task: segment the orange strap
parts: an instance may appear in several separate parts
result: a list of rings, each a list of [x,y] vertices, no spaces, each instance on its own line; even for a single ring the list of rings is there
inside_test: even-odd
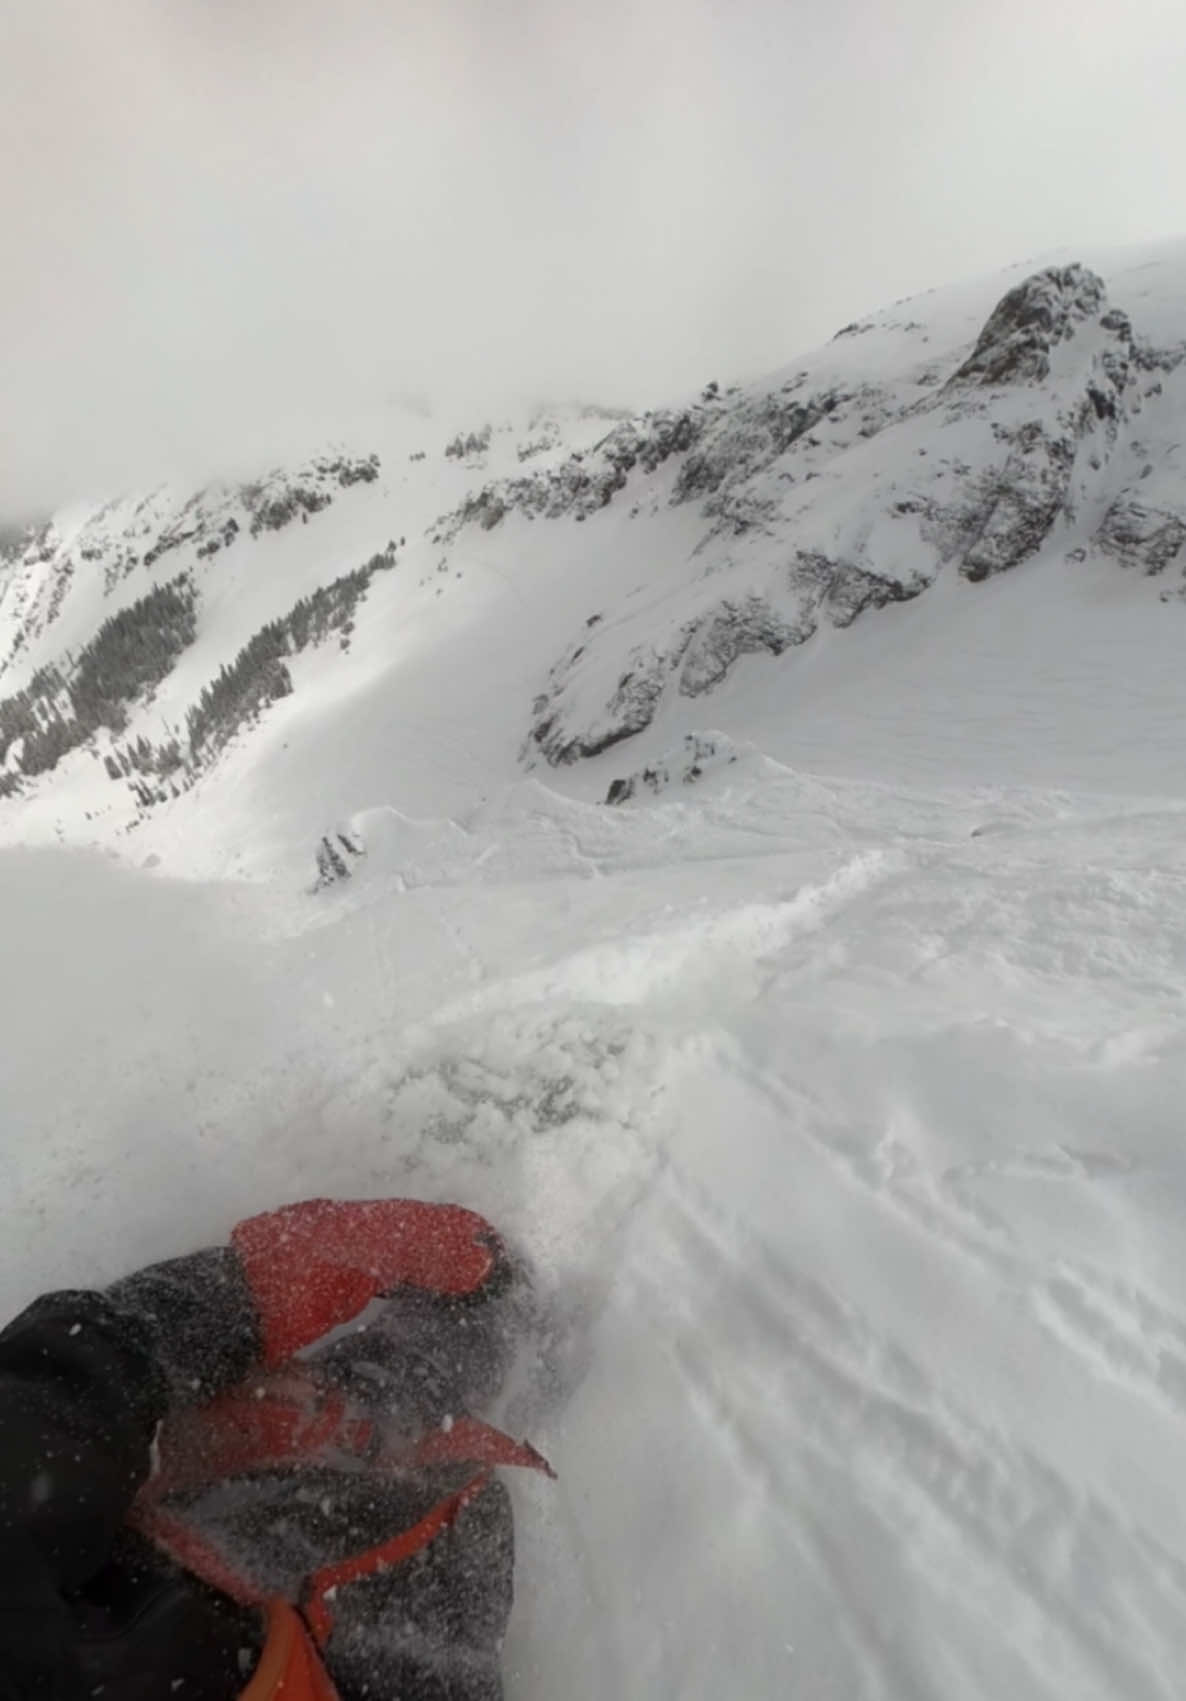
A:
[[[463,1415],[452,1420],[448,1429],[440,1428],[428,1431],[409,1446],[379,1452],[376,1462],[380,1467],[387,1464],[425,1467],[446,1463],[468,1463],[513,1466],[538,1470],[553,1480],[556,1474],[546,1459],[527,1442],[516,1442],[506,1434],[481,1420]]]
[[[350,1408],[340,1392],[320,1386],[302,1367],[291,1367],[280,1373],[261,1373],[201,1406],[171,1413],[159,1436],[159,1470],[141,1492],[141,1499],[159,1500],[173,1494],[191,1491],[252,1471],[302,1463],[340,1451],[364,1460],[376,1437],[373,1423]]]
[[[334,1619],[332,1603],[339,1587],[376,1574],[418,1553],[444,1529],[453,1524],[461,1512],[486,1486],[490,1479],[490,1469],[484,1469],[459,1491],[438,1503],[414,1526],[364,1552],[325,1566],[310,1577],[304,1608],[305,1618],[319,1647],[325,1648],[333,1629]]]
[[[333,1602],[338,1587],[375,1574],[420,1552],[486,1488],[495,1466],[520,1466],[555,1476],[548,1462],[529,1444],[516,1441],[483,1421],[464,1415],[411,1441],[398,1437],[386,1446],[375,1424],[351,1408],[337,1391],[320,1386],[306,1371],[297,1367],[258,1376],[201,1408],[171,1415],[160,1436],[160,1471],[140,1490],[130,1521],[181,1566],[241,1604],[266,1608],[270,1616],[265,1660],[274,1640],[299,1665],[303,1645],[317,1670],[320,1665],[296,1613],[285,1603],[273,1601],[193,1527],[184,1514],[169,1509],[166,1499],[252,1470],[289,1466],[345,1452],[380,1476],[386,1471],[459,1463],[480,1467],[462,1488],[438,1502],[414,1525],[364,1552],[323,1567],[307,1579],[303,1592],[305,1618],[318,1646],[324,1648],[334,1628]],[[311,1687],[303,1677],[304,1688],[283,1688],[283,1701],[333,1701],[333,1689]],[[242,1701],[267,1701],[282,1688],[254,1690],[255,1679]],[[274,1652],[269,1670],[276,1667],[281,1655]],[[281,1685],[298,1682],[284,1674]]]
[[[338,1693],[313,1647],[297,1612],[287,1602],[276,1600],[269,1603],[266,1641],[259,1663],[250,1681],[240,1697],[240,1701],[339,1701]]]
[[[241,1604],[265,1608],[268,1615],[267,1637],[259,1665],[240,1701],[338,1701],[337,1694],[309,1636],[310,1631],[318,1649],[325,1649],[334,1628],[334,1603],[338,1587],[379,1573],[419,1552],[455,1520],[489,1483],[492,1471],[486,1467],[457,1492],[435,1505],[417,1524],[362,1553],[323,1567],[307,1580],[303,1613],[297,1612],[286,1600],[267,1598],[184,1521],[158,1505],[142,1509],[137,1521],[142,1532],[185,1569]]]

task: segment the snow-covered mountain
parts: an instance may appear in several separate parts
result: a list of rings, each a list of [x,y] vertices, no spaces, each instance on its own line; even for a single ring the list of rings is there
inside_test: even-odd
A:
[[[862,621],[883,667],[903,639],[883,611],[944,590],[952,614],[974,622],[997,606],[977,586],[1025,568],[1032,580],[1015,625],[1054,619],[1069,645],[1092,599],[1124,597],[1114,639],[1133,621],[1159,624],[1142,665],[1155,693],[1186,610],[1181,424],[1186,417],[1186,252],[1170,246],[1096,268],[1067,262],[932,293],[843,328],[825,348],[756,384],[706,387],[696,398],[633,418],[568,408],[444,437],[420,417],[394,413],[332,448],[245,485],[153,492],[63,514],[6,550],[0,573],[0,832],[114,842],[152,813],[154,842],[184,837],[200,793],[204,823],[219,771],[269,786],[295,738],[304,788],[341,813],[403,795],[387,736],[416,745],[424,716],[480,727],[481,757],[458,783],[459,799],[492,770],[573,765],[656,727],[664,750],[705,724],[745,737],[754,729],[710,700],[741,680],[770,700],[797,686],[804,647]],[[1000,664],[1029,671],[1024,634],[1001,632]],[[491,696],[487,656],[496,647],[508,668],[489,701],[474,701],[473,680]],[[342,785],[338,727],[348,727],[353,793]],[[247,855],[250,830],[238,822],[234,842]]]
[[[46,1286],[101,1283],[144,1261],[224,1239],[235,1219],[299,1195],[455,1197],[495,1219],[534,1272],[539,1324],[496,1419],[546,1452],[559,1481],[517,1482],[517,1602],[505,1654],[508,1701],[841,1697],[855,1701],[1176,1701],[1186,1672],[1186,1519],[1181,1488],[1186,1389],[1186,762],[1184,758],[1186,245],[1033,266],[896,305],[758,384],[720,386],[639,418],[567,408],[457,431],[398,411],[249,484],[147,495],[69,512],[6,548],[0,579],[0,1141],[0,1315]]]

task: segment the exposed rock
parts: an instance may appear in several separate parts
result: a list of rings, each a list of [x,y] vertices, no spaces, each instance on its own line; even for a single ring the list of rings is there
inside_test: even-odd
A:
[[[947,387],[962,385],[995,386],[1043,381],[1049,374],[1051,349],[1074,331],[1076,325],[1103,312],[1107,294],[1102,279],[1079,263],[1063,267],[1051,267],[1036,273],[1006,293],[986,321],[972,353],[953,376]]]
[[[732,743],[725,735],[688,733],[678,748],[660,760],[626,777],[614,779],[609,786],[605,800],[607,805],[620,805],[634,797],[644,788],[657,795],[674,784],[688,785],[702,778],[707,771],[737,762],[737,752]]]
[[[974,583],[1015,566],[1033,554],[1046,537],[1064,505],[1075,456],[1075,440],[1069,435],[1052,437],[1039,421],[1031,421],[1017,429],[1012,450],[1002,469],[989,475],[980,489],[982,504],[976,537],[964,553],[961,570]]]
[[[742,597],[725,596],[707,612],[678,628],[669,647],[636,646],[606,703],[591,719],[576,707],[584,694],[575,688],[590,640],[585,636],[551,671],[547,690],[536,699],[527,748],[557,766],[598,754],[650,726],[670,682],[674,681],[681,696],[694,698],[713,690],[742,655],[763,653],[775,657],[811,638],[824,616],[841,628],[850,625],[862,611],[913,598],[930,582],[923,577],[904,582],[811,552],[799,552],[786,577],[790,611],[780,612],[771,598],[755,592]]]
[[[994,435],[1010,447],[1004,464],[971,476],[964,498],[941,515],[932,516],[931,533],[956,536],[963,575],[975,582],[1011,568],[1036,554],[1060,518],[1074,518],[1073,480],[1081,453],[1089,469],[1098,472],[1113,449],[1125,414],[1127,389],[1136,364],[1130,323],[1126,314],[1113,309],[1099,314],[1095,342],[1086,345],[1084,374],[1061,410],[1047,405],[1041,414],[1016,424],[994,423]],[[1006,381],[999,376],[1010,362],[1011,382],[1049,376],[1049,352],[1055,341],[1068,338],[1105,304],[1103,286],[1095,275],[1073,267],[1041,273],[1007,295],[989,319],[972,358],[957,379],[980,358],[985,383]]]
[[[484,489],[477,497],[467,502],[467,519],[478,522],[484,530],[491,530],[504,518],[507,511],[506,504],[493,489]]]
[[[440,596],[468,563],[447,548],[464,526],[493,533],[508,519],[592,521],[614,503],[643,529],[664,503],[685,510],[624,545],[619,526],[593,527],[580,567],[606,567],[580,591],[602,614],[574,615],[572,640],[533,706],[526,750],[558,764],[601,753],[652,724],[662,704],[709,693],[744,655],[778,658],[824,629],[921,594],[943,570],[977,582],[1030,560],[1053,544],[1072,559],[1086,545],[1150,575],[1186,561],[1186,506],[1178,504],[1177,424],[1183,399],[1171,375],[1186,351],[1144,343],[1093,273],[1079,265],[1045,268],[1008,290],[989,314],[972,350],[962,316],[939,313],[925,323],[882,313],[838,333],[839,343],[765,383],[723,391],[714,381],[690,405],[607,421],[593,447],[565,454],[569,415],[537,414],[521,437],[497,438],[516,476],[487,481],[482,459],[494,436],[490,426],[458,437],[445,449],[459,506],[433,525]],[[47,529],[1,546],[5,661],[84,601],[80,590],[101,578],[105,591],[168,556],[171,570],[218,579],[224,550],[250,551],[249,537],[308,521],[352,486],[377,479],[379,460],[332,455],[238,486],[202,491],[181,505],[171,491],[111,504],[76,533]],[[290,683],[283,658],[331,633],[344,649],[350,639],[355,572],[303,601],[248,641],[242,692],[218,720],[233,729]],[[19,735],[47,763],[58,734],[24,716]],[[25,759],[10,728],[8,771]],[[158,767],[127,759],[134,773],[165,776]],[[619,784],[651,786],[655,767]],[[243,658],[219,658],[229,680]]]
[[[925,590],[930,581],[923,577],[907,582],[889,578],[851,564],[837,564],[827,592],[826,601],[832,624],[845,629],[864,611],[911,600]]]
[[[550,672],[547,690],[535,699],[532,723],[525,746],[528,753],[541,753],[551,766],[562,765],[599,754],[650,725],[671,675],[678,666],[696,629],[696,621],[679,629],[667,650],[643,643],[632,650],[603,709],[576,732],[571,728],[568,695],[585,653],[585,642],[572,647]]]
[[[802,642],[814,629],[814,625],[795,626],[778,617],[764,597],[752,595],[739,602],[726,599],[696,629],[686,649],[679,677],[679,690],[683,696],[695,697],[713,688],[741,655],[764,652],[778,657],[790,645]]]
[[[476,524],[490,530],[509,513],[517,510],[530,518],[571,518],[582,521],[609,505],[635,471],[651,475],[670,457],[687,452],[701,437],[710,404],[700,403],[688,410],[663,410],[624,421],[591,449],[571,454],[562,464],[517,478],[497,481],[470,495],[458,510],[441,520],[432,536],[439,543],[451,542],[465,525]]]
[[[724,486],[732,486],[768,467],[830,414],[845,398],[833,390],[802,400],[779,391],[746,400],[728,412],[708,435],[702,447],[687,456],[675,484],[672,500],[677,503],[714,496]]]
[[[304,520],[330,506],[337,491],[356,485],[373,483],[379,475],[379,457],[374,454],[359,458],[344,455],[320,456],[291,471],[274,470],[263,478],[224,492],[214,489],[197,492],[159,533],[143,555],[144,566],[152,567],[163,556],[196,540],[198,556],[208,556],[234,543],[245,525],[253,539],[266,531],[279,531],[297,519]]]
[[[551,671],[547,689],[535,701],[527,748],[555,767],[599,754],[650,726],[669,684],[675,681],[680,695],[694,699],[717,686],[739,658],[750,653],[776,656],[810,638],[824,615],[838,626],[848,626],[864,609],[910,599],[925,587],[926,580],[904,583],[819,555],[800,553],[787,580],[793,594],[791,613],[780,612],[770,598],[755,592],[743,597],[724,597],[708,611],[678,628],[666,650],[647,644],[635,646],[603,707],[591,718],[576,708],[585,693],[578,688],[589,639],[574,645]]]
[[[1186,522],[1178,513],[1142,504],[1126,493],[1113,502],[1108,510],[1096,535],[1096,544],[1128,567],[1140,568],[1149,575],[1159,574],[1178,556],[1186,539]]]

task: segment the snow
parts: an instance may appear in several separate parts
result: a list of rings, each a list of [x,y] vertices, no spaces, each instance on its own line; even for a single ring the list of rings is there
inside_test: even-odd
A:
[[[1186,1526],[1177,1489],[1186,1385],[1186,1179],[1177,1114],[1186,1085],[1186,811],[1175,801],[820,783],[753,754],[685,793],[611,811],[522,783],[473,829],[375,831],[353,883],[317,896],[170,880],[71,852],[5,852],[2,907],[9,965],[3,1000],[8,1206],[0,1295],[9,1310],[44,1284],[105,1280],[140,1260],[222,1237],[233,1219],[285,1197],[326,1192],[459,1197],[494,1216],[529,1253],[556,1323],[561,1391],[529,1394],[515,1414],[560,1472],[559,1484],[519,1482],[519,1599],[506,1661],[511,1696],[828,1693],[876,1696],[1164,1697],[1175,1693],[1186,1636]]]
[[[10,1312],[44,1286],[103,1282],[144,1261],[222,1239],[239,1216],[312,1193],[455,1198],[491,1216],[532,1261],[549,1340],[501,1415],[549,1458],[560,1480],[517,1478],[518,1596],[506,1656],[508,1698],[845,1696],[866,1701],[1169,1701],[1186,1661],[1186,1519],[1180,1487],[1186,1396],[1186,1154],[1186,772],[1181,745],[1183,602],[1161,603],[1156,581],[1055,549],[981,586],[943,577],[918,601],[870,613],[782,658],[745,657],[708,699],[670,698],[647,731],[577,769],[524,773],[518,759],[532,697],[583,620],[637,606],[658,643],[696,527],[686,506],[641,530],[617,504],[580,526],[513,517],[442,552],[408,523],[407,564],[374,583],[348,656],[318,651],[293,662],[295,687],[196,789],[128,830],[80,752],[50,788],[10,809],[0,861],[0,1081],[6,1182],[0,1308]],[[402,530],[381,490],[351,491],[263,565],[240,631],[235,592],[185,665],[204,678],[254,624]],[[689,732],[707,733],[738,759],[610,809],[608,781],[671,756]],[[1010,276],[936,299],[933,335],[969,343]],[[361,847],[347,882],[312,891],[319,835],[341,829]],[[882,345],[874,331],[832,344],[837,362]]]

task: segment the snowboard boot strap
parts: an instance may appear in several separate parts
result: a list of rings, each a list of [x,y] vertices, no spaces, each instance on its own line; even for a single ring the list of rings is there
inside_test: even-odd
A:
[[[301,1617],[287,1602],[276,1600],[268,1603],[266,1641],[256,1669],[239,1701],[339,1701],[338,1693],[310,1639]]]
[[[292,1620],[323,1649],[333,1631],[335,1594],[341,1587],[404,1561],[426,1548],[488,1486],[495,1466],[517,1466],[556,1475],[538,1451],[477,1419],[463,1415],[416,1439],[385,1439],[373,1420],[359,1414],[336,1389],[323,1387],[304,1368],[293,1366],[282,1372],[257,1377],[205,1405],[175,1413],[163,1426],[158,1442],[159,1468],[137,1497],[130,1522],[177,1564],[238,1603],[263,1609],[269,1613],[269,1645],[278,1637],[302,1671],[300,1646]],[[288,1603],[275,1601],[167,1501],[171,1495],[195,1493],[232,1477],[278,1468],[323,1463],[345,1454],[375,1473],[465,1464],[478,1467],[465,1484],[439,1501],[413,1525],[360,1553],[329,1564],[307,1577],[300,1591],[300,1614]],[[293,1690],[293,1701],[333,1701],[333,1689],[307,1687]],[[267,1701],[272,1691],[249,1692],[243,1701]]]

